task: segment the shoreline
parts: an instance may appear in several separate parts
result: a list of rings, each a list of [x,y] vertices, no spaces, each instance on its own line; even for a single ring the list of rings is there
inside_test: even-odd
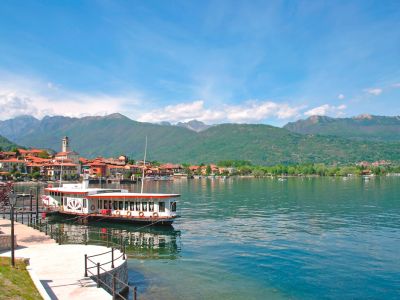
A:
[[[337,175],[338,174],[330,175],[320,175],[316,174],[298,175],[258,175],[232,175],[222,176],[218,175],[212,176],[213,175],[207,176],[197,176],[193,178],[176,178],[170,181],[192,180],[203,179],[218,179],[223,180],[233,178],[252,178],[256,179],[261,178],[275,179],[284,178],[323,178],[327,177],[332,178],[363,178],[386,177],[396,177],[400,176],[400,173],[386,173],[384,174],[375,174],[363,175],[359,174]],[[2,181],[5,182],[11,182],[16,185],[35,184],[43,185],[56,183],[59,181]],[[79,183],[80,181],[73,180],[75,181],[64,181],[64,183]],[[159,181],[157,180],[148,180],[151,181]],[[135,182],[130,184],[136,184]]]

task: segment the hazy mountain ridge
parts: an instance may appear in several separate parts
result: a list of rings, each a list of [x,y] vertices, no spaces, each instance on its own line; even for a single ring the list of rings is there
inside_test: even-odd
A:
[[[7,138],[12,139],[30,131],[31,130],[37,127],[41,122],[41,121],[31,116],[27,115],[23,115],[21,116],[15,117],[15,118],[3,121],[0,121],[0,134]]]
[[[179,122],[175,125],[177,126],[186,128],[192,130],[196,132],[200,132],[206,130],[212,126],[213,125],[208,125],[200,121],[196,120],[190,120],[192,121],[184,122]]]
[[[400,116],[395,116],[391,117],[385,116],[377,116],[366,114],[349,118],[334,118],[323,116],[312,116],[306,119],[288,123],[283,128],[287,129],[293,132],[303,134],[309,134],[328,135],[359,140],[392,141],[400,141]]]
[[[294,133],[282,128],[259,124],[222,124],[212,126],[200,132],[194,131],[183,127],[140,122],[134,121],[120,114],[114,114],[110,116],[74,118],[60,116],[46,117],[36,123],[33,119],[31,128],[25,130],[16,130],[10,131],[7,125],[12,124],[12,120],[0,121],[0,135],[4,132],[13,133],[8,138],[21,145],[36,147],[49,148],[60,150],[61,138],[67,134],[70,138],[72,148],[83,156],[89,157],[100,156],[116,156],[122,154],[126,154],[132,158],[139,159],[143,158],[145,136],[148,136],[148,159],[153,160],[176,162],[205,163],[228,159],[247,160],[260,164],[316,162],[352,162],[360,160],[372,160],[383,159],[400,160],[400,142],[387,143],[368,141],[350,141],[339,137],[307,135]]]

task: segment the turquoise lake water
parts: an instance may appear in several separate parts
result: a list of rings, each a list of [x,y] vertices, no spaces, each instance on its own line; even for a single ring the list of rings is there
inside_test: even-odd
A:
[[[172,182],[146,182],[145,191],[181,193],[178,212],[183,216],[170,227],[145,227],[97,222],[89,225],[100,230],[129,231],[129,277],[131,284],[137,286],[140,299],[400,299],[400,177],[377,177],[368,181],[358,178],[291,178],[282,182],[275,179],[214,179],[176,180]],[[130,190],[137,191],[139,186],[133,185]]]
[[[142,299],[370,299],[400,299],[400,177],[380,177],[367,182],[360,178],[345,180],[338,178],[293,178],[283,182],[273,179],[184,180],[172,183],[156,183],[146,187],[150,190],[182,193],[180,204],[182,217],[173,227],[179,234],[175,238],[177,245],[170,258],[134,259],[129,260],[130,280],[137,285]]]

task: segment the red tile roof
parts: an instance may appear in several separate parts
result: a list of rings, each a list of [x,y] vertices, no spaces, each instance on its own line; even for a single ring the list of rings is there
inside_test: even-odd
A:
[[[25,163],[25,162],[24,160],[20,160],[15,158],[10,158],[12,159],[8,159],[0,160],[0,162],[8,162],[21,163]]]

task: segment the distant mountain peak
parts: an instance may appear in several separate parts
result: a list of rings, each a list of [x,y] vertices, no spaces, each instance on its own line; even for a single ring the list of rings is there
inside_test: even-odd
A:
[[[306,120],[308,120],[312,123],[317,123],[323,121],[329,121],[334,119],[332,118],[327,116],[317,115],[313,115],[311,116]]]
[[[104,117],[104,118],[111,119],[124,119],[128,118],[120,113],[113,113],[105,116]]]
[[[363,120],[361,119],[366,119],[370,120],[373,119],[373,116],[369,114],[361,114],[352,118],[357,119]]]
[[[196,120],[191,120],[187,122],[178,122],[176,125],[176,126],[183,127],[196,132],[200,132],[205,130],[212,126],[210,125],[208,125],[200,121]]]
[[[171,126],[171,123],[167,121],[162,121],[158,123],[160,124],[159,125],[167,126]]]
[[[34,120],[38,121],[39,120],[34,117],[30,115],[20,115],[18,116],[17,116],[13,119],[16,120],[31,120],[36,121]]]

